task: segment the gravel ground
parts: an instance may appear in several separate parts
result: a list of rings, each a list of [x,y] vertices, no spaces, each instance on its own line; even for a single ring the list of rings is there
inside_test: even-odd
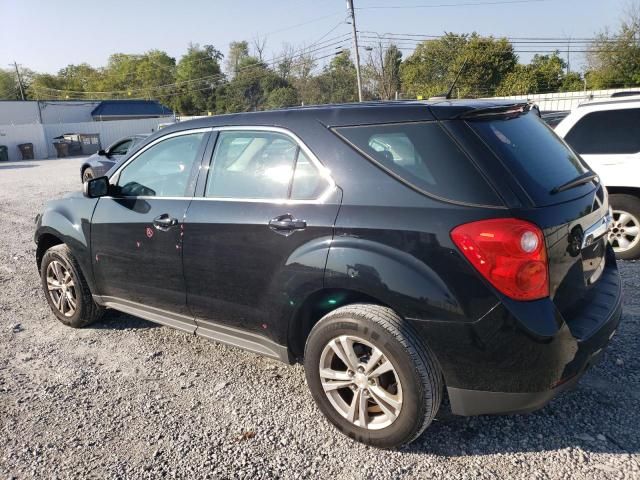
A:
[[[306,387],[301,365],[292,367],[116,312],[109,312],[101,322],[83,330],[67,329],[51,315],[40,288],[34,260],[33,220],[46,200],[79,188],[79,158],[0,164],[0,445],[0,477],[5,478],[205,478],[393,478],[406,477],[463,479],[472,478],[640,478],[640,383],[638,349],[640,329],[640,263],[620,263],[626,295],[624,319],[602,362],[587,374],[576,391],[566,393],[539,412],[522,416],[465,418],[443,415],[413,444],[399,451],[381,451],[355,443],[338,433],[318,412]]]

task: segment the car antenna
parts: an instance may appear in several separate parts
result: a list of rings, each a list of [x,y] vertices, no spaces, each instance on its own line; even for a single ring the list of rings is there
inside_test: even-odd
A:
[[[466,66],[468,61],[468,56],[464,61],[454,80],[449,89],[445,94],[437,95],[429,98],[431,100],[449,100],[454,89],[458,81]]]

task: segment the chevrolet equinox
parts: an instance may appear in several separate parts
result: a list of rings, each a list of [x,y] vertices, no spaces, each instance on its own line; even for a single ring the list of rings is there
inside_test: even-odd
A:
[[[361,442],[380,447],[395,447],[415,440],[433,420],[446,393],[453,414],[468,415],[528,412],[542,407],[559,392],[575,384],[588,367],[595,363],[617,328],[621,314],[621,282],[607,232],[612,220],[606,190],[582,159],[544,124],[527,103],[490,101],[437,101],[372,103],[309,107],[211,117],[173,125],[146,138],[106,177],[90,179],[82,192],[49,203],[36,220],[37,262],[46,299],[58,320],[71,327],[82,327],[98,320],[106,307],[287,362],[303,361],[307,383],[320,411],[343,433]]]

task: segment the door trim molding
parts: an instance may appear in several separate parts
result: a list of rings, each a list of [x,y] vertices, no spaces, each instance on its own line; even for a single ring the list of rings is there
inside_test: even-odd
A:
[[[94,301],[102,306],[116,310],[142,318],[149,321],[174,328],[191,333],[195,333],[196,327],[193,317],[172,312],[166,310],[111,296],[107,296],[93,295]]]
[[[210,340],[237,347],[261,355],[276,359],[286,363],[291,363],[288,348],[256,333],[212,322],[198,322],[193,316],[180,314],[119,298],[110,296],[93,295],[94,301],[102,306],[116,310],[142,318],[146,320],[197,335]]]

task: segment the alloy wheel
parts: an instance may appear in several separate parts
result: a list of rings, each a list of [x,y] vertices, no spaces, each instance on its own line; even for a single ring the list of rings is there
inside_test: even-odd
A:
[[[620,210],[613,210],[613,224],[609,232],[609,239],[615,252],[619,253],[627,251],[635,247],[640,241],[640,220],[630,213]]]
[[[330,402],[340,415],[353,424],[359,427],[372,430],[382,429],[392,424],[400,413],[403,401],[402,389],[399,377],[393,364],[375,345],[358,337],[349,335],[342,335],[331,340],[322,351],[320,359],[319,373],[323,389]]]
[[[77,299],[74,280],[70,270],[61,262],[57,260],[53,260],[47,267],[46,274],[46,281],[49,294],[53,304],[60,313],[67,317],[73,316],[76,311],[77,305]]]

